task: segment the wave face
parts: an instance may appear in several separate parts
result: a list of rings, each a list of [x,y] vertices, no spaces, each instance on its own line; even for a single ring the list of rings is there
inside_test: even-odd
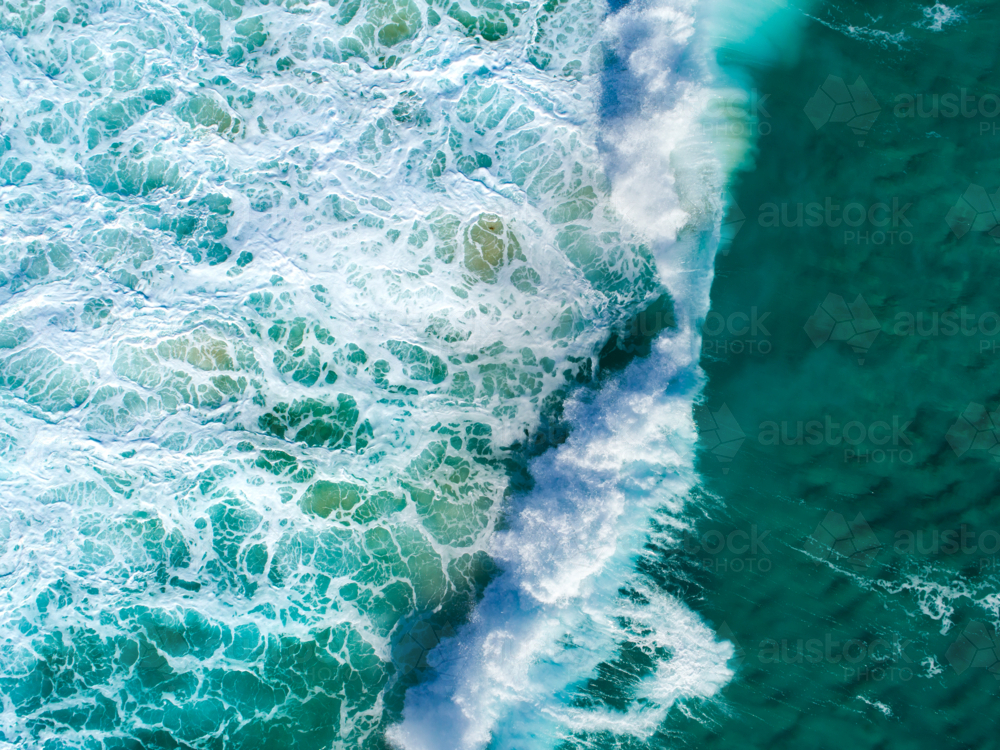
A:
[[[429,655],[439,675],[408,693],[404,721],[390,730],[391,741],[407,750],[494,748],[619,747],[652,739],[678,701],[711,696],[732,677],[726,663],[733,653],[693,612],[640,571],[653,517],[666,529],[684,529],[685,500],[696,483],[693,465],[695,434],[691,408],[702,387],[699,324],[707,310],[726,157],[704,136],[719,98],[696,31],[694,6],[683,2],[652,2],[627,7],[606,19],[600,32],[609,53],[603,75],[606,88],[600,122],[602,161],[611,183],[611,203],[625,224],[641,228],[657,260],[658,275],[675,300],[676,325],[656,339],[647,357],[636,360],[597,393],[575,393],[565,410],[573,431],[565,443],[530,463],[534,488],[513,498],[507,526],[492,537],[488,550],[504,571],[488,587],[469,624]],[[670,531],[658,542],[673,545]],[[732,143],[733,155],[746,144]]]
[[[704,106],[704,86],[669,74],[691,41],[692,8],[665,4],[624,11],[603,26],[604,5],[346,0],[324,3],[209,0],[205,3],[8,4],[0,12],[5,75],[0,116],[0,462],[0,745],[114,749],[131,747],[322,748],[383,746],[387,729],[405,747],[541,742],[575,731],[652,732],[675,699],[709,693],[726,678],[726,650],[691,613],[631,573],[652,509],[677,503],[692,480],[691,400],[700,386],[693,324],[706,307],[711,231],[676,241],[679,227],[715,220],[718,169],[690,132]],[[598,393],[590,389],[607,336],[663,295],[665,286],[674,298],[677,330]],[[625,714],[565,701],[566,692],[628,644],[649,657]],[[601,119],[601,75],[613,68],[644,93],[649,109]],[[562,438],[565,423],[582,428],[523,472],[523,458]],[[603,56],[609,33],[627,53],[609,68]]]

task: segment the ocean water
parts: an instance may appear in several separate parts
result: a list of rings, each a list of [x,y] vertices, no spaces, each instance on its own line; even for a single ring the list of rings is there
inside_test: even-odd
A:
[[[733,679],[697,717],[674,726],[670,742],[692,747],[984,748],[997,746],[998,536],[996,437],[998,306],[992,282],[999,258],[991,204],[978,196],[995,193],[997,141],[996,7],[992,4],[791,3],[773,13],[751,40],[732,39],[719,47],[720,63],[755,94],[760,106],[752,156],[732,174],[728,248],[718,255],[701,361],[707,375],[698,466],[704,517],[671,549],[664,549],[657,569],[666,587],[683,594],[735,651]]]
[[[518,2],[394,0],[123,2],[6,3],[0,19],[0,748],[344,748],[455,749],[738,747],[993,747],[1000,661],[996,491],[1000,403],[993,380],[1000,315],[988,282],[997,260],[999,185],[991,173],[1000,127],[993,5],[661,0]]]
[[[746,138],[716,149],[702,126],[725,116],[711,111],[714,60],[695,24],[695,5],[662,3],[611,13],[600,3],[251,2],[210,0],[206,3],[7,4],[0,12],[3,40],[0,178],[2,182],[0,564],[0,740],[4,748],[257,748],[553,746],[590,733],[649,739],[677,701],[711,696],[729,679],[731,650],[685,602],[652,584],[635,566],[654,514],[679,515],[696,480],[693,405],[702,385],[697,324],[705,312],[729,160]],[[604,670],[628,663],[628,679],[605,686]]]

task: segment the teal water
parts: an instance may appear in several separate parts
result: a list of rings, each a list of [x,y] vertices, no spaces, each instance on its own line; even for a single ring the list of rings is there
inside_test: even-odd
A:
[[[978,201],[978,193],[995,193],[997,141],[996,9],[989,2],[930,8],[894,3],[793,3],[775,13],[751,43],[723,45],[719,59],[763,100],[756,154],[734,177],[730,195],[744,217],[726,254],[718,255],[702,363],[708,376],[699,464],[706,518],[687,534],[681,550],[665,550],[657,572],[667,585],[685,594],[722,635],[738,646],[735,676],[718,703],[663,741],[694,747],[984,748],[996,746],[998,539],[996,428],[998,344],[994,203]],[[812,101],[823,85],[842,98]],[[842,118],[832,108],[842,100],[853,108]]]
[[[992,385],[1000,318],[988,281],[998,258],[1000,195],[991,167],[1000,132],[993,7],[801,4],[378,1],[10,4],[0,9],[0,581],[0,748],[418,748],[911,747],[992,747],[998,667],[1000,518],[991,506],[1000,440],[1000,397]]]

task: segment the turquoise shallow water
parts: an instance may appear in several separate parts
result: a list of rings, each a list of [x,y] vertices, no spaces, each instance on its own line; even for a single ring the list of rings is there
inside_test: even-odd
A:
[[[241,2],[6,5],[0,12],[3,48],[0,119],[0,748],[448,748],[993,747],[998,666],[1000,520],[994,507],[1000,400],[993,384],[1000,316],[991,288],[1000,206],[993,166],[1000,123],[993,7],[756,3]]]

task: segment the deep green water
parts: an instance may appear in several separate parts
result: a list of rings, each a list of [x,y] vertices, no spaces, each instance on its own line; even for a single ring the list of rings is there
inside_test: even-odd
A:
[[[700,459],[706,516],[680,550],[663,550],[656,573],[738,646],[735,678],[695,721],[683,719],[662,745],[713,748],[986,748],[999,746],[996,702],[1000,692],[997,641],[1000,509],[995,422],[981,416],[1000,407],[999,246],[988,231],[996,222],[988,214],[963,227],[966,211],[949,213],[973,184],[992,194],[1000,187],[997,46],[1000,18],[996,3],[964,3],[960,19],[932,31],[916,3],[793,3],[777,12],[749,44],[723,45],[718,59],[761,100],[756,156],[734,176],[731,193],[744,218],[727,253],[718,255],[702,363],[709,377],[704,399],[711,414],[727,408],[740,429],[728,433],[730,450],[714,446],[713,424],[703,422]],[[870,130],[857,134],[842,122],[812,123],[803,109],[830,75],[853,85],[860,76],[880,108]],[[864,303],[844,312],[853,330],[808,321],[830,295]],[[958,418],[971,407],[979,438]]]

